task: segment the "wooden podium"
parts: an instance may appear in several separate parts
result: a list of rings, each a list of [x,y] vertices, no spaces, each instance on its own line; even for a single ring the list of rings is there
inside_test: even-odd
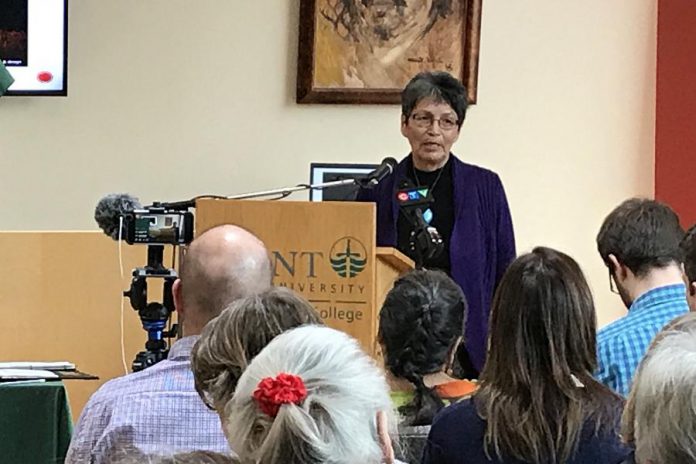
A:
[[[301,294],[313,304],[327,325],[345,332],[356,338],[368,353],[375,355],[377,351],[376,341],[380,306],[397,276],[413,268],[413,261],[395,249],[376,247],[376,207],[373,203],[333,202],[316,203],[310,202],[227,200],[204,199],[196,203],[196,235],[218,225],[231,224],[242,226],[263,240],[270,252],[274,271],[274,284],[290,288]]]

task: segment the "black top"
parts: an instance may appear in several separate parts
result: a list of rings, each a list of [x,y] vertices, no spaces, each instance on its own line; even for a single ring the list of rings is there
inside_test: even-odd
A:
[[[490,460],[485,454],[484,439],[487,423],[478,415],[473,398],[468,398],[445,408],[434,419],[424,452],[421,464],[526,464],[519,460],[512,458],[500,460],[494,454]],[[620,410],[618,410],[613,424],[605,424],[595,433],[594,421],[588,421],[581,432],[577,449],[574,455],[566,464],[620,464],[631,462],[633,450],[622,444],[616,431],[620,417]]]
[[[428,269],[438,269],[450,274],[451,268],[449,246],[455,219],[454,214],[453,184],[452,171],[452,159],[451,155],[444,167],[431,172],[427,172],[416,169],[413,164],[412,155],[407,158],[406,176],[407,180],[398,188],[423,187],[428,187],[434,201],[430,208],[432,215],[431,225],[436,228],[442,237],[445,250],[438,256],[423,263],[424,267]],[[413,227],[404,214],[400,212],[397,223],[397,248],[405,254],[415,260],[414,253],[410,250],[409,241]],[[428,208],[423,208],[424,212]],[[410,181],[411,185],[407,185]]]

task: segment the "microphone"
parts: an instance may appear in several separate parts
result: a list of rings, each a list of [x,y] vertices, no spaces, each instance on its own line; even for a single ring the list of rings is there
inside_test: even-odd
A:
[[[386,177],[394,172],[397,162],[393,157],[387,157],[382,160],[381,164],[364,178],[361,181],[362,186],[367,188],[371,188],[375,186]]]
[[[442,237],[438,230],[427,222],[424,217],[423,209],[427,209],[433,201],[431,193],[427,187],[414,187],[410,181],[403,181],[400,189],[396,191],[396,199],[400,209],[413,228],[409,238],[409,246],[415,260],[417,269],[421,269],[425,261],[437,258],[444,250],[444,242]]]
[[[138,199],[129,194],[122,193],[120,194],[108,194],[99,201],[95,209],[94,217],[97,224],[105,234],[114,240],[118,240],[119,236],[119,231],[120,217],[124,214],[143,208]]]

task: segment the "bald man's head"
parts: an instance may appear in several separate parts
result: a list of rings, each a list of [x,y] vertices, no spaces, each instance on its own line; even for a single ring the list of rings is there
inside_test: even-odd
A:
[[[207,322],[218,315],[226,306],[237,299],[264,291],[271,286],[272,272],[268,252],[263,243],[255,236],[241,227],[230,225],[222,225],[204,232],[191,243],[181,263],[179,287],[174,291],[185,336],[198,334]]]

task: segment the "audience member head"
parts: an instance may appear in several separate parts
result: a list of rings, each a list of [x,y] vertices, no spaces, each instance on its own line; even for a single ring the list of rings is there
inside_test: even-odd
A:
[[[639,382],[645,382],[646,379],[640,379],[640,373],[643,368],[643,364],[647,363],[645,360],[649,358],[663,339],[670,337],[678,333],[696,333],[696,313],[691,312],[682,315],[673,320],[668,324],[656,335],[647,351],[636,372],[631,390],[621,420],[621,435],[624,441],[629,444],[635,446],[636,406],[636,394],[638,390],[637,386]]]
[[[610,283],[614,282],[625,306],[630,307],[634,300],[644,292],[663,285],[681,282],[681,268],[682,255],[679,245],[684,233],[677,215],[669,206],[650,199],[633,198],[625,201],[616,208],[605,218],[597,237],[597,245],[600,256],[609,269]]]
[[[256,237],[245,229],[232,225],[223,225],[211,229],[201,234],[190,244],[180,266],[180,278],[175,282],[173,290],[176,308],[183,335],[186,336],[199,334],[207,322],[216,316],[231,302],[239,298],[265,290],[271,286],[272,273],[269,255],[263,243]]]
[[[401,412],[409,425],[429,425],[435,415],[444,405],[438,396],[424,382],[424,376],[445,371],[451,366],[458,345],[461,340],[466,311],[466,303],[464,295],[459,286],[443,272],[437,271],[415,270],[398,279],[388,294],[380,311],[379,340],[383,349],[386,368],[396,377],[410,381],[415,386],[415,397],[412,403],[403,408]]]
[[[433,171],[444,166],[449,158],[451,148],[458,138],[461,126],[464,120],[468,103],[466,89],[461,82],[446,72],[422,72],[413,77],[402,92],[402,105],[401,128],[402,135],[408,139],[411,149],[413,165],[419,170]]]
[[[693,225],[686,233],[681,243],[681,250],[683,254],[684,263],[684,271],[687,288],[687,300],[691,311],[696,311],[696,225]]]
[[[201,397],[208,406],[219,411],[232,398],[239,378],[250,362],[273,338],[287,330],[306,324],[322,324],[321,320],[311,305],[303,298],[287,288],[275,287],[264,292],[246,297],[232,303],[219,316],[208,323],[193,348],[191,364],[194,375],[196,389]]]
[[[172,455],[148,455],[135,448],[130,449],[124,449],[117,453],[118,456],[106,460],[111,464],[238,464],[236,458],[226,455],[209,451],[196,451],[179,453]]]
[[[233,398],[224,408],[224,428],[232,449],[237,453],[242,463],[285,464],[304,464],[321,463],[350,464],[354,463],[377,464],[393,454],[384,429],[384,421],[378,420],[389,414],[391,403],[386,382],[381,372],[359,347],[356,341],[344,333],[322,326],[304,326],[281,334],[268,344],[243,373]]]
[[[526,462],[567,462],[573,453],[586,420],[595,418],[597,427],[603,423],[618,426],[617,397],[592,377],[596,367],[596,325],[594,305],[590,289],[578,264],[568,255],[549,248],[539,247],[513,261],[504,275],[495,294],[491,312],[489,353],[480,379],[481,385],[475,399],[479,413],[487,422],[485,438],[488,452],[501,458],[516,458]]]
[[[638,369],[622,419],[622,434],[625,441],[634,445],[636,449],[636,463],[641,464],[679,464],[696,462],[696,396],[694,388],[696,384],[696,313],[689,313],[676,319],[662,330],[656,337]]]

